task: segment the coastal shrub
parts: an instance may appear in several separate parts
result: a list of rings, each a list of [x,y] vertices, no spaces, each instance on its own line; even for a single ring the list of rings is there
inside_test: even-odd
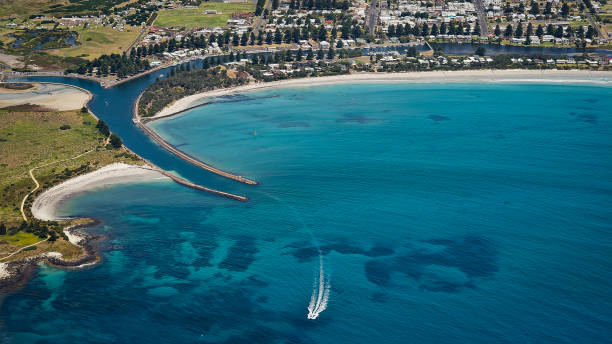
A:
[[[107,124],[102,120],[98,120],[96,127],[100,132],[101,133],[106,137],[110,135],[110,130]]]
[[[30,251],[37,250],[37,246],[29,246],[31,247],[27,247],[22,250],[24,251]]]
[[[201,92],[222,88],[226,88],[244,84],[248,82],[248,74],[242,71],[238,71],[230,76],[225,69],[218,67],[210,69],[198,69],[194,71],[181,71],[179,66],[179,71],[173,74],[171,70],[170,76],[166,78],[154,83],[148,87],[142,95],[139,104],[139,112],[143,117],[152,116],[167,105],[178,99]]]
[[[120,148],[122,145],[122,140],[114,133],[110,135],[110,145],[114,148]]]
[[[61,126],[60,125],[60,130],[66,130],[71,129],[71,126],[66,124]]]
[[[84,105],[81,109],[81,113],[87,113],[88,111],[87,107],[85,106]]]

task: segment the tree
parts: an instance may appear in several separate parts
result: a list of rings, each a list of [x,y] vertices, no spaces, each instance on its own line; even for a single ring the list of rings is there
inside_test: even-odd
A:
[[[109,141],[111,146],[116,149],[121,147],[122,145],[122,140],[114,133],[110,135],[110,139]]]
[[[333,60],[335,56],[335,49],[334,51],[333,47],[330,47],[328,51],[328,54],[327,58],[331,60]]]
[[[272,3],[272,10],[274,10],[278,9],[279,5],[279,0],[273,0]]]
[[[323,59],[324,55],[324,53],[322,49],[320,47],[319,50],[317,52],[317,60],[319,60]]]
[[[508,24],[506,28],[504,36],[505,35],[507,37],[512,37],[513,31],[512,25]]]
[[[88,110],[86,106],[83,106],[81,109],[81,113],[88,113]]]
[[[480,27],[478,22],[476,22],[474,29],[472,33],[474,35],[479,36],[480,34]]]
[[[108,137],[110,135],[110,131],[108,125],[102,120],[98,120],[96,127],[105,137]]]
[[[536,1],[532,1],[530,7],[529,13],[535,16],[536,16],[541,13],[537,2]]]
[[[482,46],[478,46],[475,52],[475,55],[481,56],[485,56],[486,51],[484,47]]]
[[[564,31],[562,26],[557,26],[556,31],[555,29],[554,36],[557,38],[562,38],[564,34]]]
[[[526,32],[526,36],[528,37],[532,35],[533,35],[533,26],[531,22],[529,23],[528,24]]]
[[[428,23],[424,23],[421,30],[421,36],[428,36],[430,31],[429,32],[429,28],[427,24]]]
[[[439,32],[438,26],[434,23],[431,30],[431,35],[436,36],[438,36]]]
[[[515,37],[517,38],[521,38],[523,35],[523,29],[521,24],[519,23],[515,32]]]
[[[494,35],[499,37],[501,34],[501,30],[499,26],[500,25],[496,25],[495,29],[494,30]]]
[[[593,27],[590,25],[589,25],[587,30],[586,37],[589,39],[593,39],[594,35],[595,37],[595,32]]]
[[[301,61],[303,58],[303,52],[301,47],[300,47],[297,52],[296,56],[296,60],[299,61]]]
[[[276,28],[276,30],[274,36],[274,40],[276,44],[280,44],[282,41],[282,34],[279,28]]]
[[[319,29],[318,37],[320,41],[325,41],[327,38],[327,31],[324,25],[321,25]]]
[[[567,17],[569,15],[569,11],[570,9],[567,3],[564,2],[562,6],[561,13],[561,14],[563,17]]]
[[[576,35],[578,38],[583,39],[585,35],[585,34],[583,26],[579,26]]]
[[[7,233],[6,227],[4,223],[0,223],[0,235],[6,235]]]
[[[417,51],[415,46],[410,46],[407,51],[407,56],[410,57],[416,57],[417,55]]]
[[[542,37],[544,33],[544,31],[542,25],[538,25],[537,29],[536,30],[536,35],[541,38],[542,38]]]

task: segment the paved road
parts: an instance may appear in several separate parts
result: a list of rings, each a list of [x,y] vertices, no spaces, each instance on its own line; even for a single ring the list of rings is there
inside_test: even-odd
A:
[[[591,24],[594,28],[598,34],[599,37],[604,39],[608,38],[608,36],[602,32],[598,26],[590,13],[590,10],[583,1],[583,3],[585,6],[584,12]]]
[[[372,0],[372,4],[368,6],[366,16],[366,24],[368,27],[369,31],[371,35],[374,35],[376,26],[378,22],[379,12],[379,10],[377,6],[377,0]]]
[[[263,14],[267,8],[269,12],[270,11],[272,2],[271,0],[266,0],[266,3],[264,4],[264,8],[261,15],[255,18],[255,21],[253,27],[253,31],[256,37],[263,25],[265,29],[265,24],[263,23],[267,22],[263,19]]]
[[[477,11],[480,29],[480,36],[488,36],[489,32],[488,31],[488,25],[486,19],[486,9],[483,0],[475,0],[475,7]]]

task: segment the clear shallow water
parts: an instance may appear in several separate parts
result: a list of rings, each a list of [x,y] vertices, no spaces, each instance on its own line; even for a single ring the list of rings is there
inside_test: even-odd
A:
[[[489,343],[494,342],[587,343],[608,341],[612,318],[611,212],[612,186],[612,89],[590,86],[437,84],[429,85],[351,85],[265,91],[220,99],[222,103],[195,109],[185,115],[151,125],[178,147],[217,166],[262,182],[256,188],[210,178],[252,198],[248,203],[233,202],[165,182],[108,188],[72,199],[61,211],[67,215],[94,215],[105,222],[93,231],[107,235],[103,253],[104,262],[86,271],[66,271],[45,267],[23,290],[4,299],[0,314],[6,341],[15,343],[98,342],[166,342],[341,343],[370,342]],[[316,245],[320,246],[331,287],[329,306],[315,321],[305,319],[319,264]],[[110,128],[129,133],[118,114]]]

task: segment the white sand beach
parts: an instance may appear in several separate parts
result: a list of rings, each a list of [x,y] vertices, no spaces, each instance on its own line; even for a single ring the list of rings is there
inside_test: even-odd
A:
[[[59,219],[56,215],[56,211],[59,205],[64,201],[77,194],[111,185],[142,182],[147,182],[155,180],[161,180],[168,181],[171,179],[150,168],[131,165],[123,163],[113,163],[97,170],[68,180],[47,190],[37,197],[34,202],[31,209],[33,216],[41,220],[51,221]]]
[[[90,94],[78,88],[66,85],[53,84],[49,83],[35,83],[33,88],[25,90],[13,90],[0,88],[0,108],[4,107],[27,104],[32,104],[58,111],[64,111],[80,109],[90,100]]]
[[[275,88],[287,88],[342,84],[379,83],[450,83],[473,82],[534,82],[557,83],[593,83],[605,85],[612,85],[612,72],[608,72],[573,70],[467,70],[463,71],[443,71],[421,72],[389,73],[358,73],[346,75],[293,79],[272,82],[258,83],[200,93],[180,99],[163,109],[154,116],[149,118],[155,119],[170,116],[202,103],[208,98],[218,97],[229,94]]]

